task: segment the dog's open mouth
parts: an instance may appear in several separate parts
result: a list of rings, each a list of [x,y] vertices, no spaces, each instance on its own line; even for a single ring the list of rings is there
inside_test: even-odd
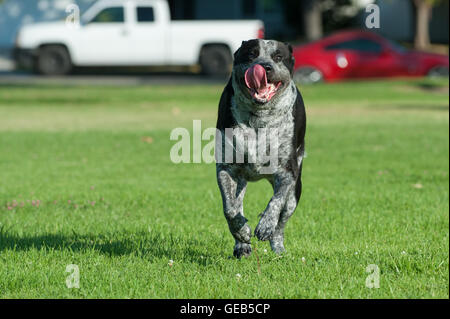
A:
[[[256,64],[246,70],[245,75],[245,83],[249,90],[250,94],[254,100],[260,103],[265,103],[271,100],[278,90],[282,83],[281,81],[274,83],[268,82],[266,71],[260,64]]]

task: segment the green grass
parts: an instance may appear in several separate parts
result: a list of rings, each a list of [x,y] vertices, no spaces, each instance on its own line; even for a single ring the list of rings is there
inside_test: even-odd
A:
[[[236,260],[232,258],[233,241],[223,216],[219,191],[216,185],[214,164],[173,164],[168,155],[174,142],[169,140],[170,131],[176,127],[192,128],[192,119],[201,119],[203,128],[214,126],[221,86],[70,87],[60,86],[0,86],[0,298],[449,298],[449,106],[448,81],[402,80],[321,85],[302,88],[308,114],[307,155],[304,164],[304,190],[301,202],[286,228],[286,254],[281,257],[273,255],[267,242],[253,241],[255,253],[248,259]],[[245,202],[245,210],[253,230],[271,195],[269,183],[261,182],[249,185]],[[69,263],[79,265],[80,289],[66,288],[66,267]],[[376,264],[380,270],[380,289],[366,288],[366,266]]]

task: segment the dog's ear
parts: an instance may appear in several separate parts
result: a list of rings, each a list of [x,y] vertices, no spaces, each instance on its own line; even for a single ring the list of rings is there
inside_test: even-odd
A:
[[[286,45],[289,51],[289,57],[286,58],[284,62],[285,66],[287,67],[290,72],[291,76],[293,75],[294,67],[295,63],[295,59],[293,55],[293,49],[292,45],[286,42],[284,44]]]
[[[234,61],[236,61],[240,52],[240,48],[238,48],[235,52],[233,56],[234,57]]]
[[[290,53],[292,55],[293,52],[293,48],[291,44],[286,42],[284,44],[287,46]]]
[[[241,49],[247,41],[242,41],[241,45],[235,52],[233,56],[234,57],[234,61],[236,61]]]

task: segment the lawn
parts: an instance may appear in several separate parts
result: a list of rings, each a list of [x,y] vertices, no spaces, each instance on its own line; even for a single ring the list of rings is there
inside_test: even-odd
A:
[[[449,298],[449,100],[448,81],[420,80],[400,80],[351,83],[325,84],[301,88],[307,108],[308,122],[303,180],[304,190],[300,205],[286,227],[286,253],[279,257],[272,253],[268,243],[253,239],[254,253],[247,259],[237,260],[231,257],[234,243],[227,227],[215,178],[215,164],[173,164],[168,154],[174,142],[169,139],[171,129],[178,127],[192,128],[192,119],[202,120],[202,128],[215,127],[218,100],[223,87],[217,85],[112,87],[80,86],[0,86],[0,298]],[[271,195],[270,184],[263,181],[249,185],[245,202],[245,211],[253,230]],[[66,267],[73,264],[79,268],[79,288],[68,288]],[[379,269],[379,288],[366,288],[367,265]]]

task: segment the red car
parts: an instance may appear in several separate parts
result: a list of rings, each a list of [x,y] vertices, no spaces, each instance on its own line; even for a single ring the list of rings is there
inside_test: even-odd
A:
[[[295,47],[293,53],[296,60],[294,71],[294,81],[301,83],[314,83],[322,81],[334,81],[344,79],[381,77],[408,76],[449,76],[449,56],[408,50],[372,32],[360,31],[346,31],[337,33],[318,41],[305,45]]]

